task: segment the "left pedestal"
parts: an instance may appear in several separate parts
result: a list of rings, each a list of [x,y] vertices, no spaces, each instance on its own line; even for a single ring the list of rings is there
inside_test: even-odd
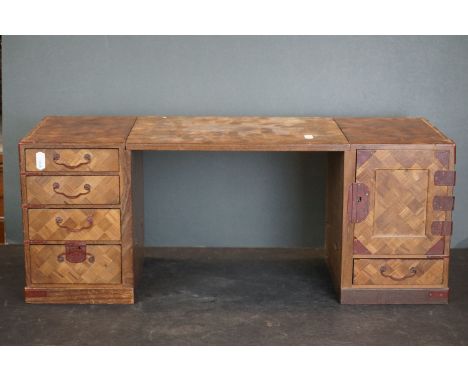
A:
[[[30,141],[34,132],[20,142],[19,146],[25,255],[25,301],[29,303],[88,304],[134,304],[135,276],[143,257],[138,249],[142,244],[142,227],[133,224],[135,209],[143,207],[132,200],[140,202],[143,198],[132,194],[132,172],[141,167],[141,158],[125,150],[124,144],[101,143],[97,145],[88,143],[74,144]]]

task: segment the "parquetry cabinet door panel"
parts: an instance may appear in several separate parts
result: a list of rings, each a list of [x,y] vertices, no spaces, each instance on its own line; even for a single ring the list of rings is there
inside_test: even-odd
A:
[[[447,212],[453,208],[453,199],[448,192],[453,183],[453,172],[448,171],[450,151],[418,150],[357,150],[356,182],[351,191],[352,195],[351,220],[355,223],[353,253],[358,254],[395,255],[410,254],[414,255],[443,254],[444,248],[444,237],[451,234],[451,222],[447,221]]]

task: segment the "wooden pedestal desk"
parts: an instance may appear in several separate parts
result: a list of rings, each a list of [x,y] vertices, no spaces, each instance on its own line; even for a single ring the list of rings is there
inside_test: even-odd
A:
[[[30,303],[133,303],[136,282],[143,263],[143,191],[142,150],[196,151],[319,151],[328,153],[326,240],[326,251],[330,272],[341,303],[436,303],[448,303],[449,257],[455,177],[455,144],[426,120],[418,118],[209,117],[173,117],[155,116],[133,117],[71,117],[51,116],[43,119],[19,144],[26,272],[25,300]]]

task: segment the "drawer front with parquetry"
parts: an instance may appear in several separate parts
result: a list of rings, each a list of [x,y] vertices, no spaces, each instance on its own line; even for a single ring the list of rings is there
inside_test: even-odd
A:
[[[31,262],[31,281],[35,284],[111,284],[121,283],[121,249],[119,245],[87,245],[80,243],[70,250],[70,246],[62,245],[31,245],[29,250]],[[76,254],[76,246],[81,253]]]
[[[27,204],[71,204],[75,205],[84,204],[117,204],[120,202],[119,193],[119,176],[97,176],[89,175],[83,176],[76,175],[72,176],[26,176]]]
[[[444,259],[354,259],[353,284],[358,285],[412,285],[416,286],[431,285],[440,285],[443,283],[444,265]]]
[[[30,241],[81,240],[95,241],[110,240],[120,240],[121,236],[120,223],[120,209],[28,209],[29,233],[29,237]]]
[[[91,171],[96,172],[101,171],[114,172],[119,171],[119,158],[118,149],[59,149],[25,149],[26,171],[41,171],[45,172],[64,171]]]

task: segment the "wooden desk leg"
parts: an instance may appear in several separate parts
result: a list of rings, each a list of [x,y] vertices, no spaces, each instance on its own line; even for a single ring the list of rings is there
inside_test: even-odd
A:
[[[142,272],[144,257],[144,195],[143,160],[143,152],[139,151],[134,151],[132,154],[132,180],[131,184],[132,190],[132,197],[133,219],[132,225],[133,229],[133,239],[134,273],[134,286],[135,288],[141,276]]]
[[[328,264],[335,289],[341,300],[341,288],[351,287],[352,283],[352,255],[353,225],[348,222],[347,214],[348,196],[348,191],[350,184],[354,182],[356,150],[350,150],[342,152],[328,152],[328,159],[327,189],[326,216],[326,237],[325,244]]]
[[[356,158],[356,149],[352,149],[344,152],[343,190],[343,198],[342,219],[343,223],[342,236],[342,259],[341,257],[342,266],[340,292],[340,301],[342,301],[342,293],[343,288],[351,287],[352,283],[353,263],[353,257],[352,253],[354,224],[349,222],[348,214],[349,196],[349,190],[353,182],[355,182]]]
[[[142,268],[144,253],[144,220],[143,215],[144,211],[143,182],[143,153],[139,151],[130,151],[121,149],[122,161],[122,180],[121,185],[123,198],[122,203],[122,284],[131,288],[135,288]]]

